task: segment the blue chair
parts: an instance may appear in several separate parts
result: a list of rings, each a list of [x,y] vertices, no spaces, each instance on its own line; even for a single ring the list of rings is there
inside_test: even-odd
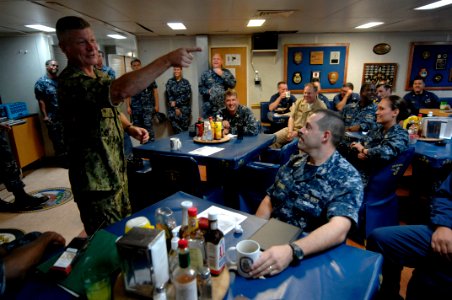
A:
[[[269,163],[272,163],[282,165],[284,164],[290,159],[291,155],[300,153],[299,152],[298,145],[298,138],[295,138],[290,142],[279,149],[267,148],[261,155],[261,161]]]
[[[399,225],[399,211],[398,200],[396,192],[398,182],[410,164],[415,152],[415,148],[411,147],[403,152],[390,163],[374,172],[369,178],[368,184],[364,191],[364,197],[362,205],[360,209],[359,218],[359,233],[362,238],[367,238],[374,228],[388,226],[394,226]]]
[[[260,117],[262,132],[265,133],[270,133],[271,126],[271,122],[268,118],[269,106],[269,102],[267,101],[263,102],[260,102]]]

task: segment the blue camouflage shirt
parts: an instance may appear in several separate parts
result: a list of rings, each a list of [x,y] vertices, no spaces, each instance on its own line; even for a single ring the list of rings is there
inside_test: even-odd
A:
[[[385,133],[382,125],[378,124],[376,129],[370,132],[366,138],[366,142],[364,143],[367,149],[367,156],[369,160],[380,161],[389,161],[397,156],[401,153],[408,149],[409,140],[409,136],[407,131],[397,124],[393,126]]]
[[[267,191],[273,207],[272,217],[299,227],[307,233],[327,223],[329,219],[335,216],[346,216],[356,224],[358,220],[358,214],[363,198],[363,187],[359,172],[336,151],[326,162],[319,166],[314,166],[307,164],[309,156],[305,154],[295,155],[284,165],[279,170],[274,183]]]
[[[235,114],[232,117],[227,108],[222,108],[217,114],[223,117],[223,120],[227,120],[230,125],[230,134],[237,134],[237,128],[238,124],[242,124],[244,131],[244,135],[252,136],[259,134],[259,124],[250,108],[242,105],[239,105]]]
[[[192,95],[191,86],[188,80],[182,78],[178,81],[173,77],[168,80],[166,84],[166,88],[167,98],[168,102],[175,101],[176,103],[176,107],[179,108],[184,115],[190,115],[191,111],[191,101]],[[168,112],[176,110],[168,104]]]
[[[110,67],[103,65],[101,69],[99,70],[102,72],[107,74],[111,79],[115,79],[116,77],[116,72]]]
[[[372,102],[364,107],[362,107],[357,103],[348,104],[343,108],[342,113],[342,117],[344,121],[344,124],[346,128],[356,125],[359,125],[361,131],[368,131],[375,130],[377,124],[376,121],[376,114],[377,106]]]
[[[356,93],[352,93],[352,94],[347,100],[346,106],[348,104],[355,103],[359,102],[360,96],[360,95]],[[331,105],[333,110],[337,111],[336,105],[341,101],[343,97],[342,96],[340,92],[339,94],[335,95],[332,102],[333,102]]]
[[[203,116],[206,118],[213,115],[217,111],[224,106],[224,95],[226,90],[230,88],[234,88],[236,84],[236,80],[231,72],[227,69],[223,69],[223,75],[221,76],[217,75],[212,68],[202,73],[199,85],[199,91],[203,98]]]
[[[45,75],[40,77],[35,84],[34,88],[35,96],[37,100],[44,100],[47,114],[50,119],[59,119],[58,110],[58,101],[57,94],[58,84],[57,79],[53,79]]]

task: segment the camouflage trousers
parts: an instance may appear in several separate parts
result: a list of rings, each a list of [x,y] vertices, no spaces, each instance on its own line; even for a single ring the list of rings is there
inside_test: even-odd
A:
[[[141,105],[137,103],[132,102],[131,105],[132,113],[131,118],[133,125],[144,128],[145,129],[149,132],[149,135],[150,139],[156,138],[155,137],[155,133],[154,133],[152,120],[155,112],[155,107],[152,105],[148,103]]]
[[[121,189],[113,191],[94,191],[74,192],[74,199],[79,209],[81,219],[84,225],[85,230],[88,235],[95,233],[97,229],[106,227],[109,225],[121,220],[130,215],[132,211],[130,202],[129,201],[127,185]]]
[[[13,192],[21,189],[25,186],[20,177],[21,173],[19,168],[13,155],[9,144],[6,137],[6,132],[0,129],[0,182],[4,183],[8,191]]]
[[[55,156],[59,156],[66,155],[67,151],[66,147],[64,143],[63,130],[63,126],[61,121],[52,120],[51,122],[46,122],[49,137],[52,142],[55,154]]]
[[[170,120],[173,130],[174,134],[181,133],[179,132],[187,131],[190,124],[191,118],[191,112],[190,108],[187,109],[181,108],[181,114],[180,116],[176,116],[175,109],[173,108],[169,108],[168,111],[168,119]]]

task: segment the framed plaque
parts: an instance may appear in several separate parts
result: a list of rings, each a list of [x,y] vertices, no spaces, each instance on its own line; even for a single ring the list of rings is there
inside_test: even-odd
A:
[[[397,73],[398,67],[397,63],[365,63],[364,65],[362,79],[362,84],[369,83],[376,85],[381,84],[387,84],[393,87],[394,91],[396,84]]]
[[[347,67],[349,43],[338,43],[336,44],[288,44],[284,45],[284,75],[285,80],[288,84],[288,89],[295,93],[303,93],[304,85],[314,79],[318,79],[322,87],[322,91],[328,93],[339,92],[342,85],[346,82],[347,74]]]
[[[421,75],[424,79],[426,90],[452,90],[452,80],[451,76],[452,64],[450,57],[452,50],[452,42],[413,42],[411,45],[409,58],[407,79],[405,87],[406,91],[411,90],[411,85],[414,78]]]

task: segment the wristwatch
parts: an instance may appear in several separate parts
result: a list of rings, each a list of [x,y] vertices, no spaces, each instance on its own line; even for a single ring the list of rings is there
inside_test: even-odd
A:
[[[291,248],[293,252],[292,257],[293,255],[293,259],[291,263],[293,265],[297,265],[300,263],[304,256],[304,252],[303,251],[298,245],[294,243],[290,243],[289,245]]]

